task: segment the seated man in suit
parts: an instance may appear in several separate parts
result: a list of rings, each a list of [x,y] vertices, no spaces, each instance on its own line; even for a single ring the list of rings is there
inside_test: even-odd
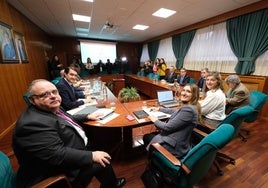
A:
[[[201,75],[199,79],[198,78],[197,86],[203,91],[201,92],[206,92],[202,90],[205,90],[206,86],[205,79],[209,71],[208,72],[208,68],[204,68],[202,69],[201,70]]]
[[[241,83],[238,75],[228,75],[230,76],[226,77],[225,81],[230,89],[229,90],[226,95],[226,109],[225,113],[228,114],[235,109],[249,104],[249,91],[244,84]]]
[[[175,80],[177,76],[175,72],[175,67],[173,66],[172,65],[169,69],[169,73],[166,75],[165,80],[170,83],[174,83],[174,78]]]
[[[78,89],[73,86],[74,82],[75,84],[77,80],[77,72],[75,68],[71,67],[68,67],[64,69],[64,76],[56,85],[57,88],[62,99],[62,106],[65,110],[69,110],[77,107],[91,101],[91,99],[90,97],[86,98],[84,94]]]
[[[185,68],[181,68],[180,70],[180,74],[177,78],[177,82],[178,82],[180,86],[183,86],[190,82],[190,78],[187,74],[187,70]]]
[[[126,182],[124,178],[116,178],[114,171],[110,163],[111,159],[110,155],[103,151],[90,151],[89,140],[86,135],[81,122],[98,119],[99,114],[94,115],[88,114],[72,116],[60,108],[61,98],[55,85],[48,81],[43,79],[39,79],[32,82],[29,87],[28,91],[30,95],[29,99],[31,103],[18,119],[14,130],[13,141],[13,149],[20,165],[17,176],[17,181],[18,187],[30,187],[36,183],[51,176],[59,174],[65,174],[74,188],[86,188],[94,175],[99,180],[102,188],[115,188],[122,187]]]

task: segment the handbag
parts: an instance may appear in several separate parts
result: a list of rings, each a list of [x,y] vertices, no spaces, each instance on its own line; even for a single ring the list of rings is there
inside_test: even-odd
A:
[[[142,181],[145,187],[146,188],[162,188],[163,186],[163,181],[161,173],[154,167],[150,164],[148,164],[145,170],[141,176]]]

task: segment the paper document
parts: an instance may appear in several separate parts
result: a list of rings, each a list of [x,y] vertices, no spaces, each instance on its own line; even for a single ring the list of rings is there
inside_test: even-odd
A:
[[[72,115],[87,114],[94,114],[98,113],[103,114],[98,118],[102,120],[103,119],[110,115],[115,111],[109,108],[98,108],[94,106],[84,106],[83,108],[79,108],[73,109],[68,111],[68,113]]]
[[[167,118],[168,118],[172,115],[159,111],[152,111],[150,110],[152,109],[148,108],[143,110],[149,115],[151,115],[157,117],[158,119]]]

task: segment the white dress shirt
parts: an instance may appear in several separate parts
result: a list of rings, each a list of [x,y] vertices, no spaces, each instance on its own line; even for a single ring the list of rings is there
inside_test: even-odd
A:
[[[209,119],[221,121],[226,117],[225,113],[225,109],[226,99],[224,92],[220,89],[216,89],[218,90],[209,90],[206,94],[206,96],[204,100],[200,101],[202,115]]]

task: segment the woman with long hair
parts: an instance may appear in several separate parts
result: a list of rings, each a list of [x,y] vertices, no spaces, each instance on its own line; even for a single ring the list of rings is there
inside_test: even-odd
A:
[[[206,78],[206,85],[208,89],[207,93],[206,91],[206,96],[204,100],[200,101],[202,115],[203,123],[209,125],[213,126],[215,128],[220,124],[222,120],[226,118],[225,111],[226,98],[223,89],[221,76],[219,72],[209,72]]]
[[[199,99],[199,89],[197,85],[193,84],[188,84],[183,87],[181,92],[180,99],[181,105],[178,109],[168,108],[163,108],[153,107],[152,110],[156,111],[158,110],[165,113],[171,114],[170,118],[166,121],[160,121],[157,117],[153,116],[149,116],[149,117],[159,131],[160,132],[156,132],[144,135],[143,140],[147,150],[151,144],[156,142],[160,144],[164,147],[175,156],[180,159],[186,155],[192,146],[191,141],[191,137],[194,127],[198,124],[201,119],[201,109],[198,101]]]

